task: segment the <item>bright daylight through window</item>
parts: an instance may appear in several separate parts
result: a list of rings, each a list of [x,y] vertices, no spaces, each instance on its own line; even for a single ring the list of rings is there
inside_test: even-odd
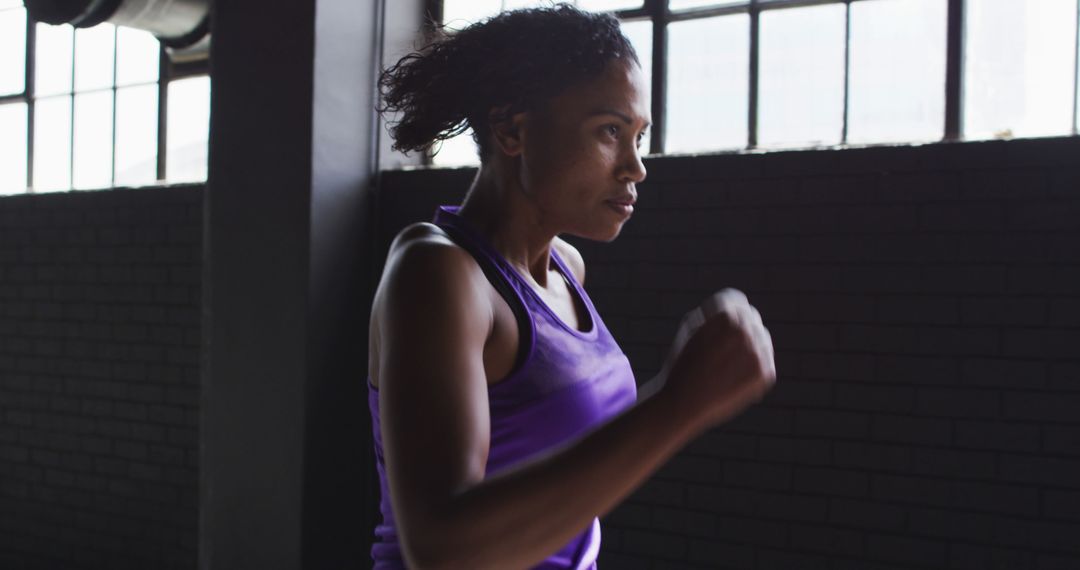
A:
[[[901,144],[956,140],[1075,135],[1080,127],[1077,116],[1078,28],[1080,13],[1077,0],[844,0],[809,3],[798,0],[606,0],[579,0],[574,4],[583,9],[616,13],[650,76],[661,71],[661,81],[651,79],[655,131],[645,146],[652,153],[692,153],[873,144]],[[451,31],[504,10],[552,4],[541,0],[443,0],[443,21]],[[432,159],[437,166],[475,165],[478,161],[470,132],[445,142]],[[950,29],[963,32],[961,54],[949,65]],[[960,88],[951,95],[946,88],[950,72]],[[956,117],[946,117],[949,97],[955,97]],[[962,21],[950,26],[950,14],[962,14]],[[654,53],[662,54],[663,62],[653,61]],[[658,39],[663,49],[653,50]],[[960,126],[947,133],[949,124]]]
[[[77,190],[149,185],[161,182],[198,182],[206,179],[210,83],[205,69],[174,72],[158,40],[146,32],[104,23],[87,29],[28,22],[21,0],[0,0],[0,194]]]

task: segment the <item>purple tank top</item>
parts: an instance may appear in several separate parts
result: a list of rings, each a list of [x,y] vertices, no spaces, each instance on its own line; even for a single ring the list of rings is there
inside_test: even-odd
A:
[[[491,279],[501,279],[503,284],[496,284],[510,303],[524,309],[529,330],[521,331],[521,343],[529,343],[512,372],[505,378],[489,387],[490,423],[490,444],[486,472],[488,476],[577,437],[634,404],[638,395],[630,363],[598,315],[591,301],[566,265],[552,249],[552,261],[587,309],[588,331],[579,331],[562,321],[499,253],[458,215],[456,206],[439,206],[433,222],[444,229],[453,240],[472,254]],[[377,470],[380,479],[382,523],[376,526],[375,533],[380,540],[373,544],[371,553],[376,569],[405,568],[395,529],[384,462],[377,390],[368,380],[368,389]],[[600,523],[594,518],[591,524],[565,546],[534,568],[540,569],[595,569],[600,543]]]

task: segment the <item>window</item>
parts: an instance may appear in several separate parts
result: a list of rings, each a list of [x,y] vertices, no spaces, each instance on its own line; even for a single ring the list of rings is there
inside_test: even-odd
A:
[[[0,0],[0,159],[0,194],[91,189],[205,180],[210,89],[206,63],[173,63],[157,39],[147,32],[104,23],[90,28],[75,29],[68,25],[54,26],[28,21],[21,1]]]
[[[615,12],[652,80],[653,132],[649,147],[652,154],[868,144],[885,144],[1077,134],[1080,124],[1077,114],[1079,0],[579,0],[572,2],[582,9]],[[443,0],[442,19],[452,30],[507,9],[551,4],[543,1]],[[432,160],[437,165],[476,164],[475,145],[464,136],[446,142]]]

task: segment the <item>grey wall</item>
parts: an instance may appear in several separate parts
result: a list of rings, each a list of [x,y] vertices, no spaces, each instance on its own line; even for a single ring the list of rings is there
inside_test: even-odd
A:
[[[202,186],[12,196],[0,199],[0,567],[7,569],[107,568],[112,569],[193,568],[196,560],[200,306],[202,255]]]
[[[579,243],[588,265],[587,289],[643,382],[654,374],[683,313],[715,289],[730,286],[745,290],[771,329],[777,353],[778,385],[761,405],[694,442],[605,520],[600,566],[615,568],[895,569],[902,568],[1080,568],[1080,241],[1080,138],[890,148],[649,159],[636,214],[613,245]],[[434,205],[458,200],[473,170],[389,172],[379,192],[383,243],[408,221],[429,219]]]

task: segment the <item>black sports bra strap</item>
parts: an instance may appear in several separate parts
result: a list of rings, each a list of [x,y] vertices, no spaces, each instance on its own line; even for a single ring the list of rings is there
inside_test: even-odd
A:
[[[511,374],[523,364],[531,345],[532,328],[527,310],[521,303],[519,297],[488,258],[473,241],[469,236],[453,225],[446,224],[438,226],[445,231],[455,243],[470,253],[476,261],[489,281],[510,307],[515,317],[519,334],[518,348]]]

